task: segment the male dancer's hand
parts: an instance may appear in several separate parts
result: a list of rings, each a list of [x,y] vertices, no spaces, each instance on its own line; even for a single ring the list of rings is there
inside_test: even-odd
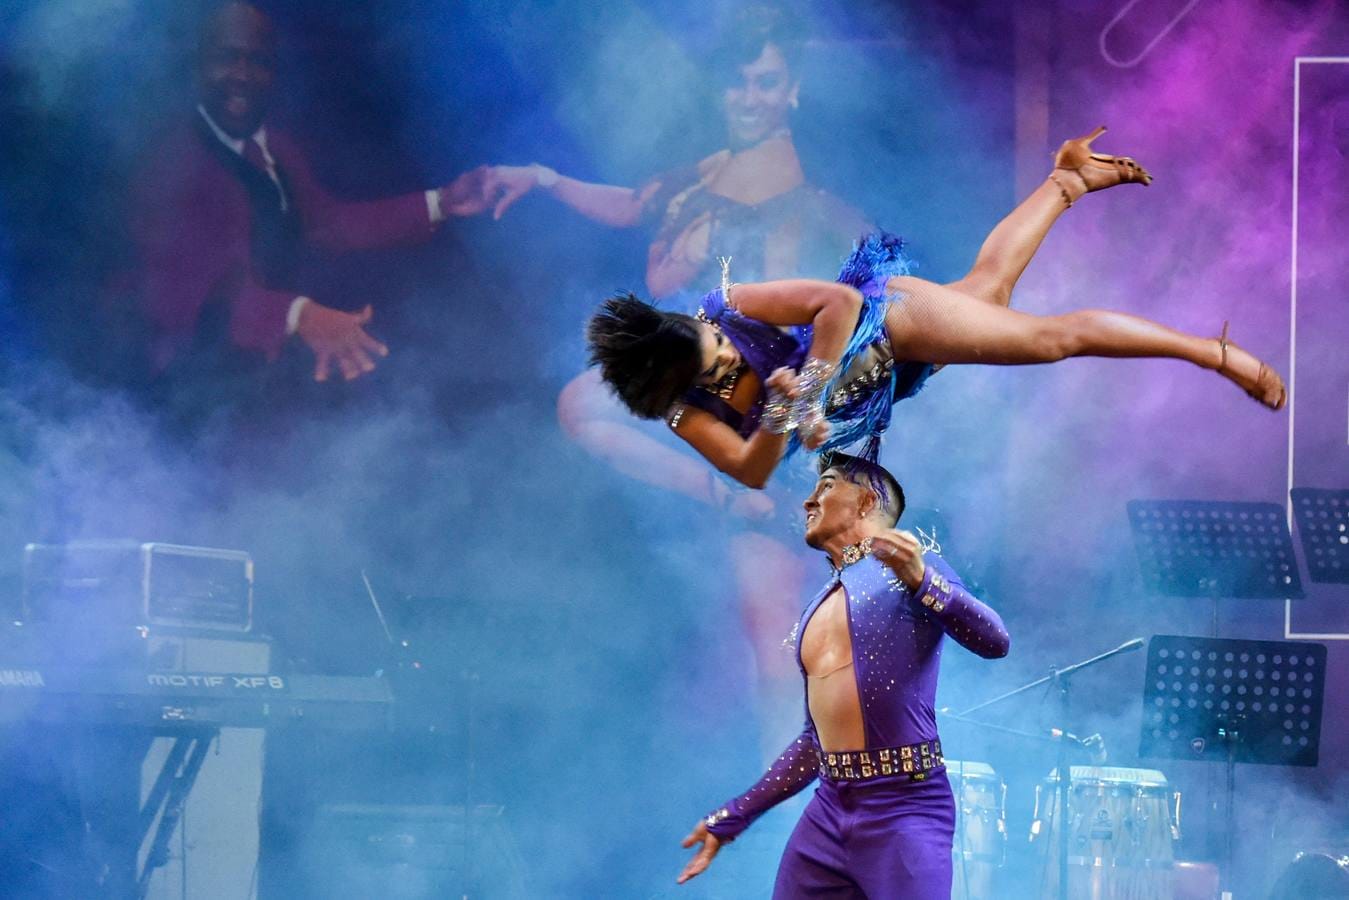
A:
[[[872,537],[872,553],[892,570],[896,576],[910,588],[915,590],[921,585],[925,572],[922,543],[912,533],[901,530],[890,529]]]
[[[441,211],[446,215],[464,217],[476,215],[484,211],[489,204],[487,190],[490,171],[487,166],[481,165],[476,168],[463,173],[453,181],[439,189]]]
[[[696,844],[701,844],[701,848],[689,861],[677,879],[677,883],[682,884],[705,871],[720,849],[721,840],[708,831],[706,823],[700,819],[694,829],[682,842],[683,848],[690,848]]]
[[[315,357],[315,380],[321,382],[326,380],[334,367],[340,371],[343,378],[350,381],[374,370],[376,357],[388,356],[388,349],[363,329],[370,322],[373,312],[369,304],[357,313],[349,313],[323,306],[311,300],[302,306],[296,334],[309,346]]]

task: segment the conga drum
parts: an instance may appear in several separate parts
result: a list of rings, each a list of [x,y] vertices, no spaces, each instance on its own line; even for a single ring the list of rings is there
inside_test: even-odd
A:
[[[1180,796],[1171,794],[1164,774],[1156,770],[1075,766],[1070,769],[1068,816],[1058,816],[1057,769],[1038,787],[1031,842],[1041,844],[1041,897],[1058,897],[1059,828],[1068,827],[1068,896],[1078,900],[1170,900],[1173,896],[1173,843],[1178,836],[1171,805]]]
[[[993,769],[986,763],[946,759],[946,772],[953,792],[956,808],[955,831],[953,843],[953,865],[952,900],[990,900],[993,896],[995,873],[1004,863],[1006,850],[1005,809],[1005,785]]]

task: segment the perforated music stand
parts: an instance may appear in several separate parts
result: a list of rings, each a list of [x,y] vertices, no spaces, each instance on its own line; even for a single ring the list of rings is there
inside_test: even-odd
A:
[[[1317,766],[1327,650],[1324,644],[1284,641],[1251,641],[1167,635],[1151,637],[1145,678],[1140,756],[1191,760],[1228,761],[1272,765]],[[1230,732],[1237,732],[1237,739],[1227,739]]]
[[[1230,886],[1234,822],[1235,762],[1314,767],[1318,762],[1327,650],[1324,644],[1282,641],[1250,641],[1159,634],[1150,639],[1144,687],[1139,756],[1223,762],[1226,769],[1226,815],[1224,886]]]
[[[1337,490],[1306,488],[1294,488],[1291,492],[1295,520],[1310,578],[1313,582],[1345,584],[1349,582],[1349,490]]]
[[[1161,595],[1186,597],[1301,598],[1303,591],[1284,510],[1276,504],[1262,503],[1171,500],[1136,500],[1128,502],[1128,511],[1143,577],[1150,590]]]

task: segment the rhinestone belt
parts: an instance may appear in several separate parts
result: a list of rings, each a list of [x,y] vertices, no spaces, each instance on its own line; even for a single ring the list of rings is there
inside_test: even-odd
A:
[[[843,752],[825,752],[817,750],[820,777],[837,781],[857,782],[904,774],[912,781],[921,781],[945,768],[940,741],[934,740],[899,747]]]

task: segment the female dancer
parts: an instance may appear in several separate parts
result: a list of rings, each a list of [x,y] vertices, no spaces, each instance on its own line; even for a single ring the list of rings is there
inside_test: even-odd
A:
[[[1281,409],[1287,396],[1278,373],[1222,336],[1215,340],[1191,336],[1138,317],[1102,310],[1083,310],[1057,316],[1035,316],[1007,309],[1013,286],[1057,217],[1083,194],[1123,183],[1149,184],[1152,178],[1132,159],[1091,153],[1090,144],[1105,130],[1103,126],[1085,137],[1063,143],[1048,179],[991,232],[967,276],[944,286],[910,276],[898,239],[882,234],[867,235],[834,282],[794,280],[723,286],[705,296],[697,318],[660,311],[627,293],[607,300],[588,323],[591,362],[631,412],[646,418],[665,417],[672,429],[718,468],[746,486],[762,488],[782,457],[799,443],[810,449],[832,449],[865,441],[861,454],[875,459],[894,399],[913,395],[937,366],[962,363],[1015,364],[1049,363],[1076,356],[1177,358],[1220,372],[1270,409]]]

